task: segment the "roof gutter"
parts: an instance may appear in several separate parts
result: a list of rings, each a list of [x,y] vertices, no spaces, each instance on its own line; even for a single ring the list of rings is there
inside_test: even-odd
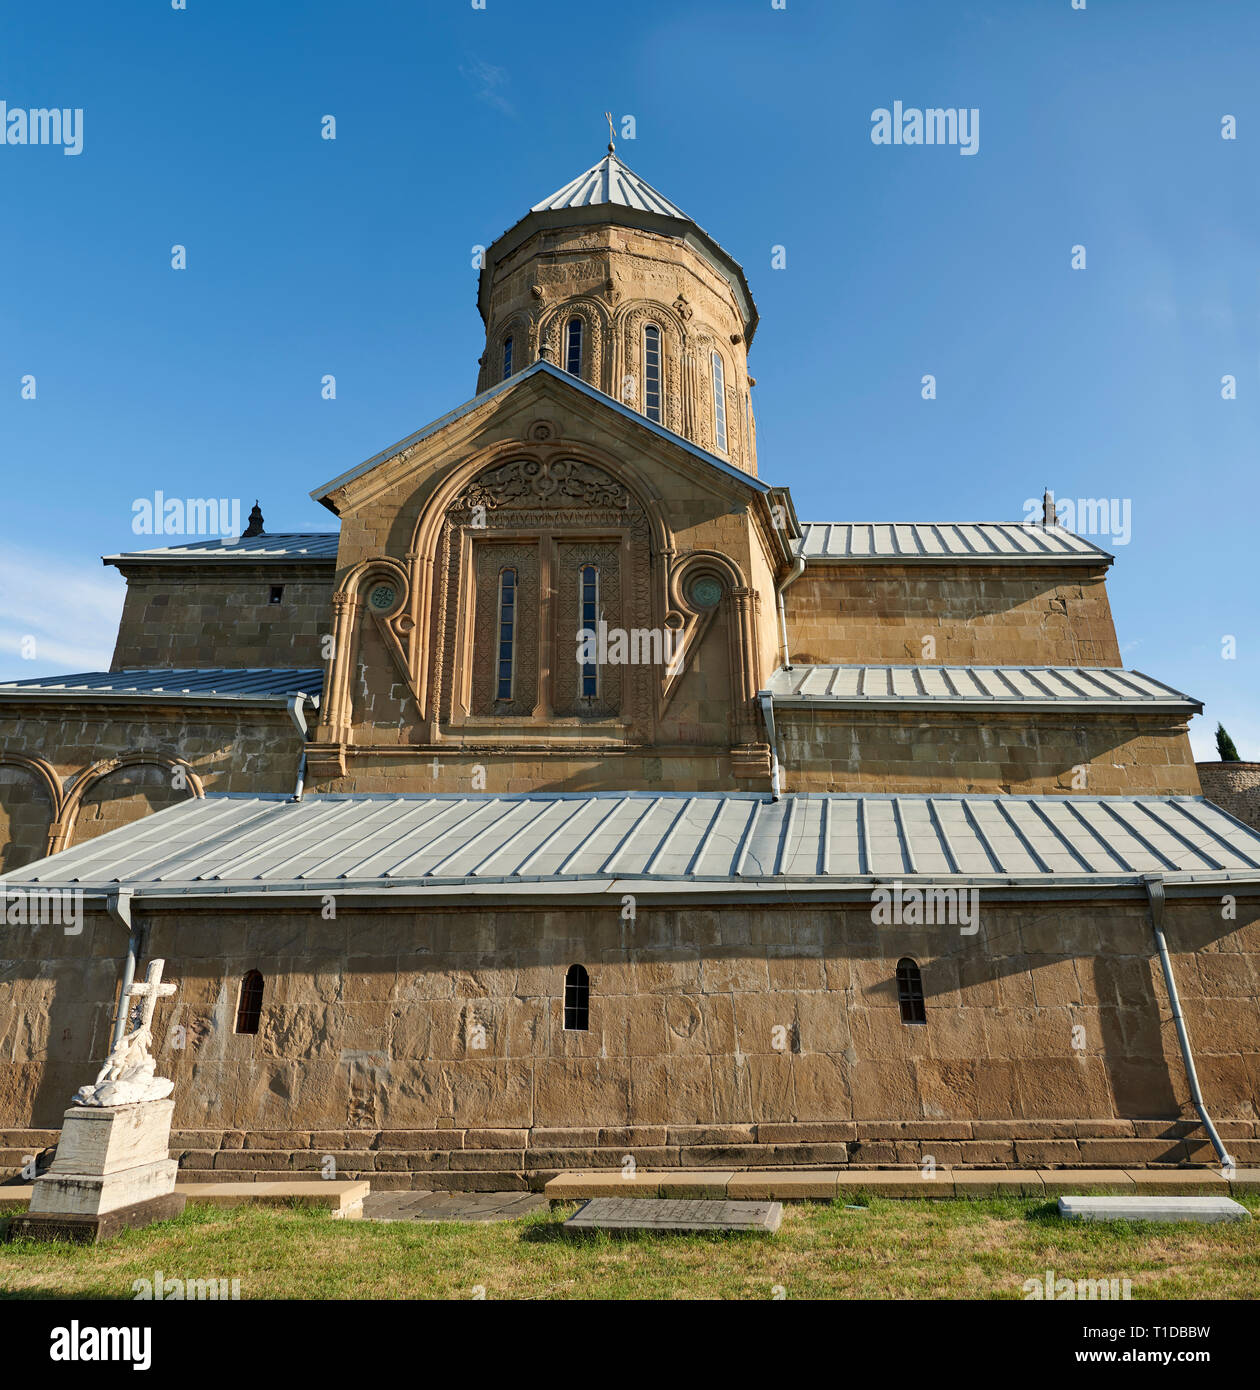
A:
[[[1234,1169],[1234,1162],[1227,1152],[1208,1113],[1202,1096],[1163,929],[1165,890],[1162,874],[1148,874],[1142,880],[1146,891],[1151,921],[1193,1104],[1224,1169]]]

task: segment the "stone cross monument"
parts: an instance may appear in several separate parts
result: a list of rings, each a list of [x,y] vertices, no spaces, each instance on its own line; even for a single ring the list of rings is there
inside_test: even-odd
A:
[[[174,1102],[169,1098],[174,1082],[155,1076],[155,1062],[150,1052],[154,1012],[160,998],[176,993],[176,985],[162,982],[164,960],[156,959],[149,964],[144,983],[133,984],[119,1008],[130,1011],[133,1000],[139,1004],[132,1031],[121,1037],[92,1085],[81,1087],[64,1116],[62,1132],[53,1163],[34,1183],[28,1214],[12,1222],[13,1234],[94,1242],[125,1227],[141,1226],[179,1214],[185,1199],[174,1192],[179,1163],[169,1157],[169,1135]]]
[[[115,1046],[93,1085],[81,1087],[74,1099],[75,1104],[86,1106],[119,1106],[164,1099],[172,1092],[174,1083],[168,1079],[155,1077],[155,1061],[149,1051],[152,1040],[152,1018],[159,998],[175,993],[176,985],[160,983],[165,961],[156,958],[148,966],[145,982],[132,985],[123,1006],[129,1009],[133,1000],[140,999],[139,1016],[133,1031],[124,1035]]]

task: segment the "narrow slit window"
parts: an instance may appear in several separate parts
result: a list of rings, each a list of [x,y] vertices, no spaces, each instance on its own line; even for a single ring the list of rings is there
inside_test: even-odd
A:
[[[507,701],[513,698],[515,617],[517,582],[517,571],[512,568],[506,568],[499,573],[498,645],[496,699]]]
[[[274,585],[270,587],[269,604],[279,604],[283,602],[284,585]]]
[[[596,634],[599,614],[599,571],[595,565],[584,565],[579,572],[579,599],[581,630],[583,635],[589,633],[593,638]],[[595,662],[581,662],[580,667],[580,693],[583,698],[592,699],[598,696],[598,668]]]
[[[901,1020],[905,1024],[926,1024],[925,1004],[920,967],[913,959],[903,958],[898,962],[896,973]]]
[[[647,324],[644,330],[645,413],[650,420],[661,423],[661,353],[660,330],[656,324]]]
[[[237,1034],[257,1034],[259,1030],[263,991],[263,976],[256,970],[250,970],[244,976],[241,983],[235,1029]]]
[[[720,354],[714,353],[712,357],[713,390],[714,406],[714,423],[716,447],[724,453],[727,449],[726,408],[725,404],[724,367]]]
[[[511,376],[512,372],[513,350],[513,340],[512,336],[508,336],[504,341],[503,348],[502,371],[502,379],[505,380]]]
[[[581,318],[574,317],[567,325],[566,350],[566,369],[568,373],[580,378],[582,374],[582,346],[583,322]]]
[[[589,1031],[589,1021],[590,985],[588,972],[581,964],[574,964],[568,970],[565,980],[564,1007],[564,1029],[570,1031]]]

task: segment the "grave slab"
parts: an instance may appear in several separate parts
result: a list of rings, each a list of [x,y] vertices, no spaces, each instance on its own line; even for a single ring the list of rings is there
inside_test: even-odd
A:
[[[573,1232],[600,1230],[619,1233],[634,1232],[681,1233],[714,1232],[748,1232],[768,1234],[778,1230],[783,1209],[779,1202],[725,1201],[702,1199],[660,1199],[650,1202],[625,1197],[609,1198],[592,1198],[563,1223],[563,1230]]]
[[[1208,1223],[1245,1221],[1250,1219],[1250,1214],[1244,1206],[1228,1197],[1214,1195],[1210,1196],[1133,1196],[1061,1196],[1058,1201],[1059,1215],[1065,1219],[1086,1220],[1135,1220]]]

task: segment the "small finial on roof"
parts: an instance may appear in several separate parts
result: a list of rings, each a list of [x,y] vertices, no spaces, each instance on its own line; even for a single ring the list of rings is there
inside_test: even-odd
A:
[[[243,533],[243,537],[255,537],[265,534],[263,529],[264,519],[257,498],[249,515],[247,526]]]
[[[610,138],[608,148],[608,154],[615,154],[615,135],[611,113],[606,111],[605,114],[609,126]]]
[[[1057,515],[1053,490],[1046,488],[1043,495],[1043,526],[1047,528],[1055,527],[1057,523]]]

